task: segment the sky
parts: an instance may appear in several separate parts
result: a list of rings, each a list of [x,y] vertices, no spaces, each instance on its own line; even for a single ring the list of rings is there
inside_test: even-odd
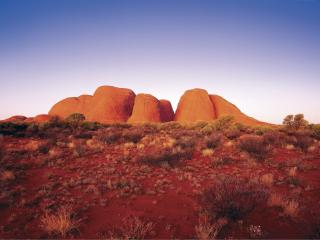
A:
[[[106,85],[130,88],[136,93],[149,93],[160,99],[169,99],[175,109],[181,96],[185,90],[193,88],[204,88],[211,94],[218,94],[236,105],[245,113],[260,120],[279,124],[287,114],[304,113],[307,120],[314,123],[320,123],[320,0],[147,0],[0,0],[0,119],[15,115],[34,116],[41,113],[47,113],[53,104],[64,98],[84,94],[93,94],[97,86]]]

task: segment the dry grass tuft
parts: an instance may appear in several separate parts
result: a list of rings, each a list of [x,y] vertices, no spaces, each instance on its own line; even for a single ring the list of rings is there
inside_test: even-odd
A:
[[[155,225],[151,222],[147,222],[140,219],[139,217],[135,216],[131,216],[122,220],[122,225],[118,230],[118,231],[109,232],[110,238],[111,239],[143,239],[150,235]]]
[[[10,181],[15,179],[15,176],[13,172],[11,171],[3,171],[1,174],[1,180],[4,181]]]
[[[45,213],[40,220],[42,228],[51,235],[52,234],[57,234],[63,238],[66,237],[69,232],[75,229],[77,229],[78,225],[78,222],[76,221],[71,217],[72,213],[70,207],[62,207],[54,214]]]
[[[199,217],[199,222],[197,226],[195,226],[195,231],[197,239],[203,240],[212,239],[216,239],[216,238],[220,231],[223,226],[227,224],[227,219],[223,218],[219,219],[216,223],[212,224],[207,214],[205,214]]]
[[[272,173],[267,173],[269,174],[265,174],[261,176],[260,181],[264,184],[268,186],[272,186],[274,182],[274,177]]]
[[[294,200],[288,200],[283,206],[284,213],[286,216],[295,217],[298,215],[299,209],[299,203]]]

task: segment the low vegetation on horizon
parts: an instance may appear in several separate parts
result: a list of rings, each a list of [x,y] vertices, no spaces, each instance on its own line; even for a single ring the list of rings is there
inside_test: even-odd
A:
[[[82,114],[74,113],[64,120],[54,117],[45,123],[23,122],[0,122],[0,238],[105,238],[110,239],[191,238],[204,239],[227,238],[320,238],[320,213],[318,207],[320,181],[319,177],[320,151],[320,124],[309,124],[304,118],[303,114],[289,115],[283,120],[283,125],[254,127],[236,123],[233,117],[225,116],[214,121],[183,124],[176,122],[131,124],[125,123],[102,124],[95,122],[87,122]]]

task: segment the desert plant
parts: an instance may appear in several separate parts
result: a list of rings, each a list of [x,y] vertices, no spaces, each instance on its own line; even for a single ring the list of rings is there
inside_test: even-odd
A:
[[[221,144],[222,140],[222,135],[220,133],[214,132],[213,133],[205,138],[205,147],[208,148],[215,148],[219,146]]]
[[[267,145],[264,141],[263,138],[264,137],[252,135],[244,135],[240,137],[239,141],[239,145],[240,149],[245,151],[247,152],[254,157],[260,159],[264,158],[267,154],[269,149]]]
[[[15,176],[13,172],[8,170],[4,171],[0,173],[0,177],[1,181],[8,181],[15,180]]]
[[[320,124],[315,124],[310,126],[312,133],[311,135],[313,135],[311,136],[317,139],[320,140]]]
[[[143,239],[150,235],[155,225],[151,222],[147,222],[136,216],[130,216],[128,217],[123,219],[122,221],[122,225],[117,229],[111,232],[109,232],[110,238],[111,239]]]
[[[262,185],[257,184],[249,182],[245,180],[232,177],[228,177],[226,178],[220,179],[211,187],[204,191],[200,199],[201,204],[204,210],[216,219],[222,218],[226,218],[232,220],[237,220],[242,218],[254,210],[256,206],[266,201],[268,195],[266,188]]]
[[[305,129],[308,125],[308,121],[305,120],[303,114],[298,114],[294,115],[289,115],[284,118],[283,123],[283,124],[287,130],[294,130]]]
[[[267,132],[263,134],[263,142],[267,144],[268,145],[281,146],[285,144],[286,140],[286,135],[284,133],[274,130],[270,131],[267,131]]]
[[[195,231],[197,239],[201,240],[216,239],[216,238],[220,231],[223,226],[227,224],[227,220],[223,218],[218,220],[213,223],[212,224],[210,217],[206,214],[204,214],[199,216],[199,222],[197,226],[195,226]]]
[[[97,139],[102,142],[106,144],[111,144],[116,142],[120,140],[122,136],[122,131],[114,127],[110,127],[106,129],[101,129],[97,134]]]
[[[309,147],[313,144],[313,140],[310,136],[310,135],[308,131],[296,131],[294,135],[296,141],[293,142],[293,144],[294,146],[299,148],[303,151],[307,151]]]
[[[181,160],[191,159],[193,154],[193,149],[191,148],[186,148],[184,149],[180,147],[176,147],[172,149],[164,148],[166,149],[154,149],[150,152],[149,150],[147,154],[145,153],[141,153],[136,156],[137,161],[145,164],[149,164],[155,166],[162,166],[164,162],[165,164],[166,162],[169,166],[173,166]]]
[[[219,131],[223,131],[228,129],[234,124],[235,120],[233,116],[230,116],[226,115],[228,116],[223,116],[219,117],[216,121],[215,119],[214,125],[215,129]]]
[[[78,227],[79,222],[73,219],[72,216],[71,208],[69,207],[62,207],[54,214],[50,214],[46,212],[40,219],[41,225],[42,228],[51,235],[52,234],[57,234],[63,238],[67,236],[68,233]]]

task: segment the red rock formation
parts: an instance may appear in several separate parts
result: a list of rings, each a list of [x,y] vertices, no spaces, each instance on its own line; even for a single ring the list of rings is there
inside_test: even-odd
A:
[[[92,98],[89,102],[89,106],[88,113],[84,114],[88,121],[95,121],[103,123],[122,122],[127,121],[130,116],[132,112],[133,106],[134,104],[135,94],[132,90],[123,88],[119,88],[110,86],[102,86],[97,89],[94,94]]]
[[[128,120],[129,123],[148,122],[161,122],[161,116],[160,101],[156,98],[153,96],[149,94],[138,94],[135,98],[134,106],[133,109],[132,114]]]
[[[242,123],[250,125],[269,125],[254,119],[244,114],[234,105],[221,97],[217,95],[209,95],[207,91],[202,89],[195,89],[187,90],[180,99],[176,112],[174,113],[170,102],[166,100],[159,100],[148,94],[138,94],[136,97],[134,92],[129,89],[106,86],[102,86],[97,89],[93,96],[87,95],[82,95],[78,97],[67,98],[54,105],[49,112],[49,116],[56,115],[62,118],[66,118],[73,113],[80,113],[84,115],[88,121],[95,121],[103,123],[124,122],[128,121],[132,123],[143,122],[159,122],[174,121],[184,122],[207,121],[211,121],[223,116],[229,115],[234,117],[236,121]],[[47,121],[49,117],[42,116],[32,121]],[[6,120],[14,119],[14,121],[24,119],[16,116]]]
[[[163,99],[161,99],[160,102],[160,108],[161,122],[166,122],[173,121],[174,119],[174,112],[171,104],[170,101]]]
[[[16,116],[11,116],[11,117],[3,120],[0,122],[22,122],[26,120],[27,118],[27,117],[20,115],[14,115]]]
[[[75,97],[70,97],[65,99],[64,99],[55,104],[51,109],[48,114],[52,116],[54,115],[63,118],[63,119],[68,117],[69,116],[74,113],[80,113],[85,115],[85,114],[80,108],[80,102],[79,98]]]
[[[25,122],[31,123],[32,122],[40,123],[47,122],[52,118],[52,116],[45,114],[41,114],[34,117],[31,117],[26,119]]]
[[[248,125],[264,125],[267,123],[261,122],[259,121],[246,115],[239,110],[235,105],[229,102],[223,98],[217,95],[210,95],[210,98],[213,104],[216,118],[229,115],[229,116],[233,116],[236,122],[242,123]]]
[[[214,108],[208,94],[206,90],[202,89],[192,89],[186,91],[181,97],[176,111],[174,121],[184,122],[207,121],[211,121],[215,119],[215,115]]]

